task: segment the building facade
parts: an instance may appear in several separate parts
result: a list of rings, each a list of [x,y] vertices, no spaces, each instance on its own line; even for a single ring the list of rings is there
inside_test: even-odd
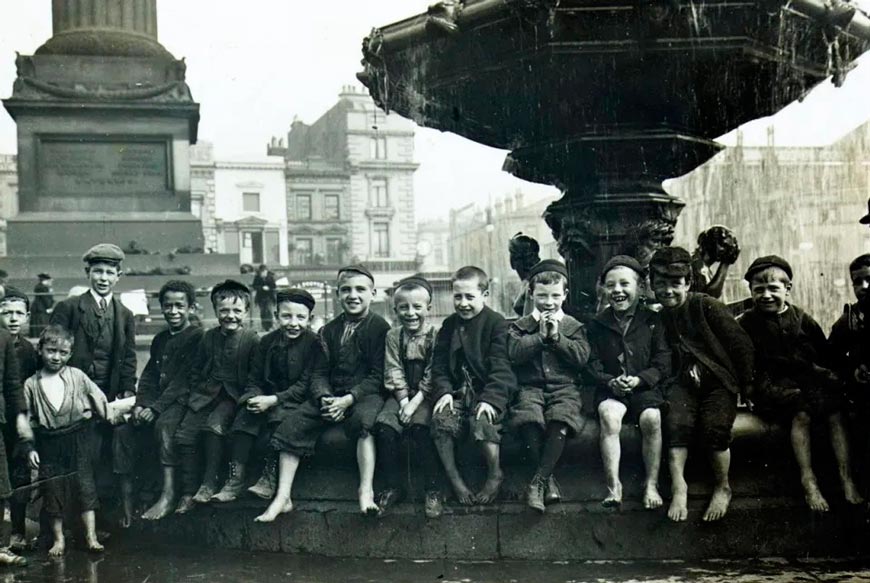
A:
[[[18,214],[18,188],[17,157],[14,155],[4,154],[0,154],[0,256],[6,256],[6,218],[12,217]]]
[[[442,219],[433,219],[419,222],[417,226],[418,236],[418,254],[420,258],[420,270],[426,273],[448,272],[452,270],[449,260],[450,228],[450,223]]]

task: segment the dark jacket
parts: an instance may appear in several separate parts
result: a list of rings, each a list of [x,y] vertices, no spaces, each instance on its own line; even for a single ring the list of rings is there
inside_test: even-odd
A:
[[[351,394],[356,402],[366,395],[377,394],[383,392],[385,340],[390,325],[380,316],[371,312],[361,321],[349,340],[341,347],[341,338],[346,318],[343,313],[324,326],[319,333],[320,349],[312,378],[311,394],[315,401],[330,395],[340,396]]]
[[[220,327],[215,327],[204,333],[199,343],[190,376],[190,394],[188,400],[188,407],[195,411],[201,410],[210,404],[219,394],[223,387],[222,383],[214,382],[211,375],[215,369],[216,359],[223,357],[219,348],[222,344],[221,331]],[[258,335],[250,329],[244,328],[235,333],[240,335],[238,350],[234,358],[236,366],[236,373],[234,383],[229,389],[230,396],[240,402],[251,369],[259,339]]]
[[[250,371],[243,401],[255,396],[266,395],[277,395],[279,407],[304,402],[310,395],[310,388],[313,369],[320,347],[317,335],[309,330],[305,330],[297,339],[288,339],[283,330],[279,329],[269,333],[261,339],[257,347]]]
[[[255,294],[255,303],[259,306],[274,304],[276,295],[276,281],[272,272],[267,272],[266,276],[255,275],[252,285],[253,290]],[[263,287],[269,288],[265,291]]]
[[[754,351],[752,341],[724,304],[704,294],[690,293],[684,305],[672,310],[663,310],[662,315],[669,343],[677,360],[684,353],[695,359],[714,375],[725,388],[735,394],[752,387],[754,380]],[[678,364],[674,370],[682,370]]]
[[[0,395],[0,424],[5,424],[7,420],[11,420],[20,413],[27,411],[27,404],[24,395],[18,360],[16,353],[14,339],[6,329],[0,329],[0,378],[3,384],[3,389]]]
[[[635,314],[624,335],[610,307],[594,317],[588,326],[588,336],[592,349],[592,353],[587,370],[598,386],[606,387],[611,380],[621,375],[623,371],[627,374],[641,378],[641,383],[635,390],[640,391],[654,387],[672,374],[672,353],[668,343],[660,315],[638,304]]]
[[[469,321],[462,320],[457,314],[450,315],[444,322],[437,336],[433,356],[432,380],[433,388],[429,398],[434,405],[442,396],[452,393],[463,380],[460,374],[461,365],[466,362],[470,372],[481,387],[478,395],[480,400],[491,405],[501,413],[505,412],[507,404],[517,387],[517,381],[507,353],[508,322],[502,316],[485,306],[482,312]]]
[[[39,359],[37,351],[31,342],[26,338],[20,336],[16,339],[13,339],[18,360],[20,376],[22,383],[37,372],[39,365]]]
[[[99,324],[94,316],[97,304],[89,290],[78,297],[69,298],[57,304],[51,315],[50,323],[60,325],[71,331],[75,338],[72,355],[67,365],[86,371],[90,369],[94,359],[93,344],[99,336]],[[114,294],[112,303],[113,309],[114,324],[112,354],[109,386],[106,395],[110,401],[125,393],[134,393],[136,382],[135,321],[132,312],[121,303],[119,294]]]
[[[173,404],[186,404],[190,388],[189,380],[198,347],[204,333],[201,327],[190,325],[185,330],[173,336],[168,329],[159,332],[152,341],[150,348],[150,358],[143,371],[139,382],[136,402],[136,406],[152,409],[160,414]]]
[[[870,368],[870,322],[867,315],[862,311],[860,304],[845,305],[844,313],[834,324],[828,340],[829,352],[833,369],[844,382],[855,384],[855,372],[862,364]]]
[[[579,384],[581,372],[590,355],[590,348],[583,325],[571,316],[565,315],[559,325],[559,334],[556,341],[544,341],[539,333],[540,323],[531,315],[527,315],[512,323],[509,328],[509,335],[507,340],[508,354],[520,388],[526,386],[544,389],[555,389]]]

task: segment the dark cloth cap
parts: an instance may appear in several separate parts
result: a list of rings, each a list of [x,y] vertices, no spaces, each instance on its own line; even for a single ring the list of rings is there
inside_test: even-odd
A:
[[[338,271],[338,277],[340,277],[343,273],[347,272],[351,272],[363,275],[367,277],[374,283],[374,278],[368,268],[361,264],[352,264],[341,268]]]
[[[433,295],[433,289],[431,283],[426,278],[419,274],[417,274],[401,279],[396,285],[396,290],[403,286],[408,285],[417,286],[421,287],[427,291],[431,299]]]
[[[560,261],[553,259],[545,259],[533,266],[529,272],[528,277],[530,281],[535,275],[545,272],[555,272],[561,274],[567,279],[568,277],[568,273],[566,265]]]
[[[105,262],[119,264],[125,259],[125,255],[121,248],[116,245],[108,243],[100,243],[90,248],[82,257],[83,261],[89,264],[97,262]]]
[[[313,310],[316,303],[314,297],[309,292],[304,289],[298,288],[291,288],[291,289],[279,291],[276,296],[276,305],[279,305],[284,302],[298,303],[306,306],[311,311]]]
[[[672,277],[690,277],[691,273],[691,255],[687,250],[681,247],[664,247],[657,250],[652,257],[649,264],[650,271],[663,276]]]
[[[12,287],[7,287],[5,289],[5,293],[0,300],[1,303],[4,300],[20,300],[25,302],[29,310],[30,300],[28,295],[22,291],[16,288]]]
[[[778,268],[785,272],[790,280],[793,276],[792,268],[786,260],[776,255],[770,255],[755,259],[746,272],[744,279],[749,283],[755,274],[769,268],[774,267]]]
[[[625,255],[616,255],[606,262],[603,268],[599,279],[601,283],[603,283],[608,272],[617,267],[628,267],[637,273],[641,279],[645,277],[645,270],[637,260],[633,257]]]
[[[228,279],[214,286],[209,297],[214,304],[215,297],[219,292],[230,291],[242,292],[250,295],[250,289],[245,285],[235,280]]]
[[[39,273],[37,276],[38,279],[44,280],[48,279],[52,279],[52,277],[50,274],[46,273]]]
[[[870,199],[868,199],[868,213],[859,220],[860,224],[870,225]]]

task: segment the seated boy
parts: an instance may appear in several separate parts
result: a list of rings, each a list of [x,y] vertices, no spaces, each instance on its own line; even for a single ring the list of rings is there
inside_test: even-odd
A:
[[[499,458],[502,422],[510,397],[516,389],[517,382],[507,354],[508,325],[505,318],[487,306],[489,279],[483,270],[473,265],[458,269],[451,279],[455,313],[445,320],[437,336],[433,356],[431,401],[434,405],[431,423],[431,433],[448,478],[461,505],[488,504],[496,498],[503,478]],[[460,474],[455,459],[455,444],[468,433],[481,447],[487,466],[487,478],[480,492],[473,494]]]
[[[580,429],[581,401],[578,384],[579,374],[589,357],[590,347],[582,324],[562,311],[562,306],[567,296],[567,269],[561,262],[549,259],[541,261],[529,270],[528,292],[534,303],[533,312],[511,324],[507,344],[509,357],[516,375],[519,389],[511,406],[510,425],[517,428],[523,438],[536,471],[528,488],[527,505],[540,512],[545,512],[545,495],[552,503],[562,498],[552,474],[563,451],[566,438]]]
[[[600,278],[609,306],[589,323],[588,334],[592,349],[589,370],[597,384],[595,398],[600,424],[600,442],[608,493],[602,503],[606,508],[622,504],[623,494],[619,473],[621,451],[620,434],[624,417],[627,413],[631,422],[639,424],[642,437],[642,453],[646,474],[643,504],[646,509],[659,508],[663,502],[658,489],[658,481],[662,447],[662,409],[665,403],[662,387],[663,381],[670,377],[672,353],[668,346],[660,316],[638,301],[644,293],[645,271],[637,260],[628,256],[614,256],[604,267]]]
[[[429,430],[431,406],[426,397],[431,390],[431,361],[437,329],[427,319],[431,307],[432,285],[421,276],[411,276],[399,282],[392,297],[399,326],[391,328],[386,337],[384,380],[386,390],[391,394],[377,418],[375,429],[379,473],[385,477],[386,489],[379,495],[377,503],[382,515],[392,505],[404,498],[403,464],[400,458],[400,440],[403,434],[409,436],[414,448],[414,455],[421,468],[425,491],[424,512],[427,517],[434,518],[442,515],[443,505],[438,486],[439,465]]]
[[[372,432],[377,416],[383,405],[384,346],[389,325],[383,318],[370,311],[370,305],[375,293],[374,278],[366,267],[352,264],[338,271],[337,294],[342,312],[319,331],[320,349],[312,376],[309,400],[290,412],[273,433],[270,446],[275,450],[292,456],[281,456],[297,465],[301,457],[313,455],[317,440],[323,431],[332,424],[341,424],[347,437],[356,441],[356,450],[360,479],[358,494],[360,510],[363,514],[376,515],[379,510],[374,499],[373,480],[375,465],[375,440]],[[289,486],[286,497],[289,505]]]
[[[723,303],[703,294],[691,293],[691,255],[679,246],[657,250],[650,262],[650,280],[656,297],[663,307],[662,316],[669,344],[674,355],[676,376],[668,393],[669,410],[666,421],[669,440],[669,464],[673,493],[668,515],[672,521],[686,521],[688,494],[684,471],[690,445],[697,427],[704,447],[710,452],[715,484],[713,494],[703,517],[704,521],[717,521],[726,515],[731,498],[729,479],[731,430],[736,416],[738,393],[752,385],[754,366],[752,342]]]
[[[291,289],[277,292],[276,319],[280,328],[265,336],[259,345],[249,378],[247,393],[246,410],[250,415],[261,419],[260,424],[265,425],[265,438],[270,439],[276,427],[310,396],[311,373],[320,349],[317,335],[310,330],[312,314],[316,301],[305,289]],[[292,510],[291,493],[299,458],[288,452],[281,452],[277,458],[273,451],[267,458],[261,477],[248,491],[263,499],[273,499],[266,511],[255,518],[255,522],[272,522],[282,513]],[[279,487],[276,494],[276,480]]]
[[[779,256],[764,256],[753,261],[745,275],[753,302],[753,308],[741,315],[739,321],[755,345],[758,384],[751,400],[761,416],[790,423],[792,448],[800,470],[800,476],[807,504],[815,511],[826,512],[829,507],[819,488],[812,466],[810,440],[811,421],[824,419],[830,430],[830,438],[846,500],[854,505],[863,501],[852,480],[848,442],[841,412],[843,402],[839,380],[832,371],[824,332],[812,317],[788,302],[792,284],[792,267]]]
[[[158,294],[161,311],[169,327],[156,334],[150,346],[150,357],[139,381],[133,418],[137,428],[153,428],[153,440],[147,440],[154,445],[147,448],[150,452],[156,447],[162,469],[163,483],[161,496],[154,505],[143,514],[145,520],[158,520],[173,512],[177,501],[176,468],[179,464],[175,441],[175,433],[186,411],[189,388],[189,375],[203,332],[202,327],[190,325],[190,316],[196,303],[195,290],[188,282],[173,280],[163,285]],[[141,452],[128,452],[128,457],[137,458]]]
[[[208,503],[219,490],[218,473],[224,454],[224,439],[228,435],[246,385],[249,371],[259,340],[256,333],[244,327],[250,307],[251,297],[247,286],[231,279],[213,287],[211,300],[219,325],[204,333],[198,347],[190,375],[190,390],[186,410],[175,436],[181,468],[182,492],[176,513],[183,514],[189,511],[195,503]]]
[[[19,366],[20,379],[26,380],[37,372],[37,353],[33,345],[26,337],[30,312],[30,301],[28,296],[19,290],[9,287],[0,301],[0,321],[12,337]],[[9,464],[9,474],[13,491],[31,483],[31,474],[28,461],[21,454],[20,448],[16,447],[18,439],[14,426],[6,424],[4,438]],[[20,549],[26,547],[25,523],[26,519],[26,509],[31,493],[28,488],[13,493],[10,499],[10,514],[12,526],[12,532],[10,545],[12,549]]]

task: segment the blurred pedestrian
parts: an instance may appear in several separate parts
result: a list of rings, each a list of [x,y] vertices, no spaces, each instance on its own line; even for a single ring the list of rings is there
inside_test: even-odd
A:
[[[264,263],[258,267],[257,273],[254,278],[252,285],[255,295],[255,302],[259,309],[262,329],[267,332],[270,331],[273,325],[273,313],[275,304],[276,284],[274,274],[270,272]]]
[[[31,304],[30,337],[39,337],[43,329],[48,325],[54,303],[51,274],[41,273],[38,276],[38,282],[33,289],[34,296]]]

